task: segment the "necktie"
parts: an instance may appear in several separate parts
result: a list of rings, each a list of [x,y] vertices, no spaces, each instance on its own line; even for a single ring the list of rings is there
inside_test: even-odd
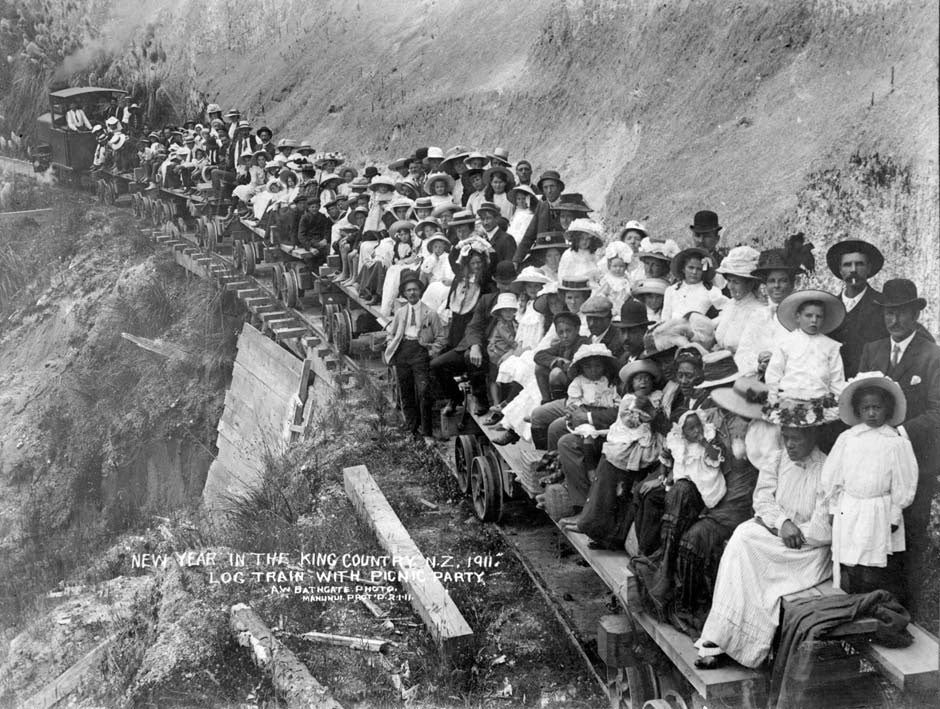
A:
[[[892,369],[897,366],[900,358],[900,346],[894,343],[892,351],[891,362]]]
[[[410,326],[415,327],[417,327],[415,308],[413,306],[409,306],[410,308],[411,313]]]

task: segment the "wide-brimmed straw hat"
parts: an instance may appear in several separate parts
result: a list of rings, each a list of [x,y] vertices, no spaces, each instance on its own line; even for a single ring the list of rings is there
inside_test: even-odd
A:
[[[429,195],[434,195],[433,187],[434,183],[441,180],[446,181],[448,194],[453,191],[455,183],[454,178],[444,172],[435,172],[428,175],[424,184],[424,192]]]
[[[851,379],[841,393],[839,399],[839,416],[842,421],[850,426],[860,423],[861,419],[855,411],[852,401],[853,396],[859,389],[871,387],[878,388],[885,392],[894,400],[894,410],[892,416],[884,422],[891,426],[897,426],[903,423],[906,417],[906,398],[899,384],[878,370],[873,372],[861,372]]]
[[[429,251],[432,244],[439,241],[445,244],[445,251],[449,251],[451,247],[451,244],[448,238],[441,232],[436,232],[430,237],[426,239],[425,244]]]
[[[417,199],[422,192],[421,187],[413,180],[409,178],[404,178],[396,181],[395,188],[396,192],[408,198],[413,200]]]
[[[424,226],[433,226],[439,231],[441,227],[440,221],[433,217],[425,217],[417,222],[415,226],[415,230],[419,233]]]
[[[453,146],[447,153],[444,159],[439,165],[439,168],[443,170],[453,169],[453,163],[458,162],[462,163],[469,153],[469,152],[464,146]]]
[[[847,253],[864,253],[868,258],[871,270],[868,277],[872,277],[880,271],[884,264],[884,256],[880,250],[872,244],[863,240],[845,240],[837,243],[828,250],[826,256],[827,264],[830,270],[836,277],[841,278],[840,269],[842,256]]]
[[[222,109],[219,105],[214,103],[209,103],[206,108],[206,114],[217,113],[221,113]]]
[[[585,360],[593,358],[598,358],[603,361],[607,370],[608,380],[613,381],[618,372],[616,357],[611,352],[606,345],[599,343],[581,345],[575,353],[568,370],[569,377],[573,378],[581,374],[581,370]]]
[[[511,189],[508,194],[510,200],[514,203],[519,192],[521,192],[531,197],[537,198],[538,196],[529,185],[517,185]]]
[[[517,297],[513,292],[499,293],[490,313],[495,314],[498,310],[507,309],[518,310],[519,302]]]
[[[652,376],[655,383],[660,381],[662,376],[661,370],[656,363],[648,359],[637,359],[623,366],[619,371],[619,377],[628,392],[631,391],[631,384],[634,377],[638,374],[644,372]]]
[[[637,296],[647,294],[660,295],[664,295],[666,290],[669,286],[668,281],[658,278],[645,278],[636,282],[631,292],[633,296]]]
[[[759,260],[760,254],[757,250],[749,246],[744,245],[735,247],[731,249],[721,262],[720,266],[716,269],[718,273],[728,276],[758,280],[760,279],[752,273],[757,266]]]
[[[826,335],[837,328],[845,318],[846,310],[840,298],[828,292],[814,289],[808,289],[791,293],[780,303],[777,309],[777,319],[787,330],[792,331],[797,327],[797,313],[801,305],[809,301],[819,301],[824,304],[825,314],[824,320],[819,332]]]
[[[586,292],[588,293],[592,292],[592,288],[587,280],[562,280],[558,286],[558,291]]]
[[[732,387],[723,387],[713,390],[710,395],[713,402],[723,409],[747,419],[758,419],[763,417],[763,409],[767,401],[769,390],[766,384],[753,377],[739,377],[734,383]]]
[[[393,161],[388,164],[388,169],[397,172],[408,165],[414,157],[412,156],[406,156],[408,157],[399,158]]]
[[[591,237],[595,248],[599,248],[604,243],[605,239],[603,228],[599,223],[585,218],[576,218],[571,223],[566,232],[566,237],[570,239],[572,234],[586,234]]]
[[[498,147],[488,156],[492,166],[500,165],[510,166],[509,157],[509,152],[504,148]]]
[[[641,222],[634,220],[629,220],[626,224],[620,231],[621,237],[628,231],[635,231],[642,234],[644,238],[649,236],[647,229]]]
[[[550,279],[539,269],[533,266],[525,266],[517,276],[514,282],[517,283],[530,283],[545,284],[550,282]]]
[[[440,218],[444,213],[454,213],[462,211],[463,208],[459,205],[449,202],[448,202],[437,205],[432,211],[432,217]]]
[[[475,218],[472,212],[468,210],[461,210],[455,212],[450,222],[450,226],[465,225],[471,225],[475,224]]]
[[[473,151],[468,153],[463,160],[465,166],[469,169],[483,169],[482,167],[478,168],[471,168],[470,161],[475,160],[479,160],[483,161],[484,167],[489,161],[488,156],[478,151]]]
[[[389,227],[388,232],[391,237],[403,230],[413,230],[415,226],[415,223],[409,220],[397,220]]]
[[[874,302],[881,307],[894,308],[912,305],[921,310],[926,307],[926,300],[918,295],[916,284],[912,280],[900,278],[886,281],[881,295],[877,297]]]
[[[514,175],[508,166],[501,163],[499,164],[493,165],[484,171],[483,176],[484,185],[490,185],[493,174],[501,174],[504,178],[507,184],[506,189],[507,192],[512,189],[515,185],[516,180]]]
[[[391,212],[397,209],[405,208],[412,209],[414,204],[412,200],[402,195],[398,194],[389,201],[386,205],[386,209]]]
[[[654,241],[648,237],[642,239],[636,255],[640,260],[651,259],[658,260],[671,263],[673,259],[680,251],[678,245],[675,241],[670,239]]]
[[[378,186],[386,186],[390,191],[394,191],[395,187],[395,183],[393,179],[387,176],[381,175],[376,175],[370,180],[369,189],[374,192]]]

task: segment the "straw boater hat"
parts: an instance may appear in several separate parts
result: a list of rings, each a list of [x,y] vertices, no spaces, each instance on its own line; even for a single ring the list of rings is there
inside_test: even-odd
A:
[[[485,202],[480,203],[476,210],[477,216],[483,212],[490,212],[496,215],[497,217],[500,216],[501,212],[500,208],[493,202],[483,201]]]
[[[450,193],[453,191],[455,183],[454,178],[444,172],[435,172],[427,176],[424,186],[424,191],[429,195],[433,195],[434,193],[433,187],[435,182],[442,180],[447,184],[447,192]]]
[[[396,182],[395,189],[398,193],[412,200],[417,199],[421,193],[421,189],[415,181],[409,178],[404,178]]]
[[[445,244],[445,251],[449,251],[451,247],[451,244],[448,238],[441,232],[436,232],[424,242],[429,252],[432,244],[436,242],[441,242]]]
[[[581,345],[575,353],[568,370],[569,378],[573,378],[580,375],[583,364],[587,359],[598,358],[603,362],[607,370],[607,376],[609,381],[614,381],[618,373],[617,364],[617,360],[605,344],[598,343]]]
[[[762,418],[764,405],[766,404],[769,390],[767,385],[755,378],[749,377],[740,377],[735,381],[733,386],[718,388],[711,392],[711,399],[718,407],[747,419],[757,419]]]
[[[546,284],[550,282],[550,279],[537,268],[533,266],[525,266],[515,279],[514,283],[529,283]]]
[[[666,289],[668,288],[669,284],[666,280],[658,278],[645,278],[638,281],[632,290],[632,295],[637,296],[647,294],[660,295],[664,295]]]
[[[281,138],[276,145],[277,150],[284,149],[297,149],[297,143],[291,139],[287,138]]]
[[[475,224],[475,218],[472,212],[468,210],[455,211],[450,223],[451,226],[464,225],[471,225]]]
[[[493,174],[501,174],[504,178],[507,184],[506,189],[507,192],[512,189],[515,185],[516,180],[514,175],[507,164],[499,164],[493,165],[484,171],[483,176],[484,185],[490,185]]]
[[[604,243],[605,239],[603,229],[600,224],[589,219],[583,218],[576,218],[571,223],[566,232],[566,236],[570,239],[573,234],[585,234],[591,237],[595,249],[600,248]]]
[[[846,425],[853,426],[861,422],[853,407],[852,398],[856,391],[862,388],[874,387],[883,390],[894,400],[894,414],[884,422],[891,426],[897,426],[903,423],[906,417],[906,398],[898,383],[877,370],[873,372],[861,372],[851,379],[843,390],[839,398],[839,417]]]
[[[470,162],[474,160],[481,160],[485,166],[489,161],[488,156],[478,151],[473,151],[466,155],[463,161],[465,166],[469,169],[481,169],[483,168],[471,168]]]
[[[455,146],[449,150],[443,161],[440,163],[439,168],[443,170],[453,169],[453,163],[458,162],[462,162],[469,154],[468,150],[462,146]]]
[[[651,259],[659,260],[671,263],[673,259],[679,252],[679,248],[676,242],[670,239],[653,241],[649,237],[645,237],[641,241],[637,254],[640,260]]]
[[[350,188],[354,191],[364,191],[368,188],[370,183],[368,179],[363,176],[359,176],[350,181]]]
[[[414,230],[415,223],[409,220],[398,220],[391,225],[388,230],[389,235],[392,236],[403,230]]]
[[[299,143],[296,148],[297,151],[303,154],[309,155],[315,151],[314,147],[310,141],[303,140]],[[303,152],[306,151],[306,153]]]
[[[553,249],[557,249],[562,250],[568,247],[565,237],[565,232],[561,231],[547,231],[539,233],[530,249],[530,253],[535,251]]]
[[[411,270],[403,271],[400,278],[399,289],[399,297],[404,297],[404,291],[406,286],[411,283],[418,283],[421,293],[423,294],[426,287],[423,281],[422,281],[418,272]]]
[[[558,292],[567,291],[591,293],[592,289],[587,280],[562,280],[558,286]]]
[[[845,240],[835,244],[827,251],[826,258],[827,264],[830,270],[836,277],[841,278],[840,267],[842,256],[847,253],[864,253],[868,258],[871,269],[869,277],[873,277],[882,269],[884,262],[884,256],[877,247],[863,240]]]
[[[841,299],[825,291],[812,289],[808,289],[791,293],[780,303],[777,309],[777,319],[787,330],[792,331],[797,328],[797,311],[802,304],[808,301],[821,301],[825,307],[825,316],[822,327],[820,329],[821,334],[827,334],[837,328],[845,318],[846,311]]]
[[[508,167],[510,166],[509,157],[509,152],[504,148],[498,147],[494,149],[493,153],[488,156],[492,166],[496,166],[500,165]]]
[[[491,314],[495,314],[499,310],[507,309],[518,310],[519,303],[517,297],[514,293],[508,292],[498,294],[497,298],[491,310]]]
[[[655,383],[660,381],[662,376],[660,368],[652,361],[648,359],[639,359],[631,362],[622,367],[619,372],[619,378],[624,385],[627,392],[631,391],[631,386],[633,378],[639,373],[644,372],[650,375]]]
[[[717,270],[718,273],[728,276],[733,276],[750,279],[759,280],[757,276],[753,275],[754,270],[757,266],[759,259],[761,253],[748,245],[733,247],[724,258]]]

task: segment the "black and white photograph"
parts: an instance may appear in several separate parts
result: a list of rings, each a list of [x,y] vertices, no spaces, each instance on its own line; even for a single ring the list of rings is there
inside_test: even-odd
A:
[[[940,705],[940,6],[920,0],[0,0],[0,709],[922,709]]]

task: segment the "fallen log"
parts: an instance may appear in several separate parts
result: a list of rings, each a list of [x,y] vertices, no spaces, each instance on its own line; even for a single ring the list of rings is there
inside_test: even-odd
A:
[[[299,636],[311,642],[317,642],[337,646],[373,652],[384,652],[390,646],[390,642],[382,639],[366,638],[325,633],[310,631]]]
[[[456,664],[463,662],[474,633],[422,554],[364,465],[344,468],[344,487],[361,520],[367,524],[376,536],[382,549],[391,557],[393,566],[399,571],[401,585],[410,592],[410,602],[426,625],[445,659]]]
[[[341,705],[333,698],[328,688],[320,684],[298,658],[276,638],[259,616],[247,604],[235,604],[230,611],[230,626],[238,643],[250,649],[255,664],[271,674],[274,687],[290,709],[342,709]]]

